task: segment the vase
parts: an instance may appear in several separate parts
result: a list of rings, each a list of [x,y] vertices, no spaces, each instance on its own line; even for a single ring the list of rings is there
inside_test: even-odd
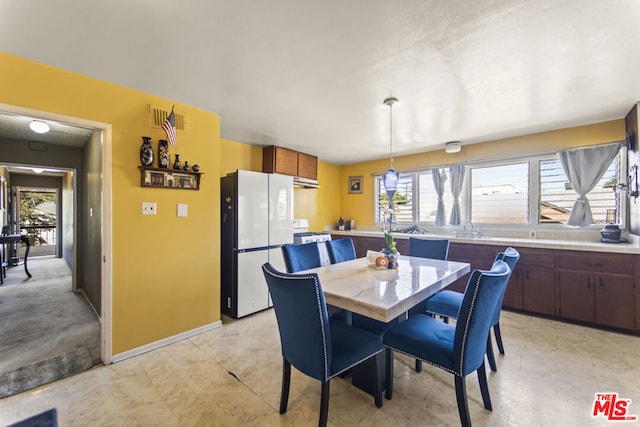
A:
[[[174,170],[180,170],[182,169],[180,161],[180,155],[176,153],[174,162],[173,167]]]
[[[397,261],[399,256],[399,253],[398,253],[386,248],[385,248],[380,251],[388,260],[388,269],[394,269],[398,267]]]
[[[158,167],[161,168],[165,168],[165,169],[169,168],[169,154],[168,141],[162,139],[158,141]]]
[[[151,139],[150,137],[142,136],[143,142],[140,148],[140,160],[143,167],[151,167],[153,163],[154,154],[153,149],[150,143]]]

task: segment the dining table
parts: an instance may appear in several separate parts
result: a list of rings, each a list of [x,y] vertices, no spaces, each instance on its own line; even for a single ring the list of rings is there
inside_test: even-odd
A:
[[[446,287],[471,271],[469,263],[400,255],[397,262],[397,268],[390,269],[370,266],[366,257],[328,265],[304,271],[304,273],[317,273],[321,283],[326,303],[330,305],[386,323],[406,314],[408,310]]]
[[[366,257],[323,266],[307,270],[300,273],[317,273],[322,287],[326,304],[345,310],[348,314],[355,313],[385,323],[405,320],[410,309],[471,272],[469,263],[400,255],[397,261],[397,268],[383,268],[370,265]],[[353,368],[351,372],[352,384],[370,394],[375,395],[374,371],[378,371],[383,387],[386,382],[384,367],[384,351],[379,364],[371,359]]]

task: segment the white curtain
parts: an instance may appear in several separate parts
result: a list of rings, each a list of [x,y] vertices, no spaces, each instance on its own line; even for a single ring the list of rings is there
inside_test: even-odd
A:
[[[465,164],[454,164],[450,165],[451,187],[451,192],[453,196],[454,200],[450,216],[450,221],[448,222],[452,225],[459,225],[462,221],[461,215],[460,198],[461,191],[462,191],[465,173]]]
[[[620,144],[613,144],[611,145],[580,149],[573,151],[562,151],[557,153],[565,173],[572,186],[579,196],[574,205],[566,225],[579,226],[585,226],[593,223],[592,213],[587,195],[595,186],[602,177],[608,168],[620,149]]]
[[[437,168],[432,170],[432,175],[434,187],[438,197],[437,204],[437,210],[435,222],[436,225],[446,225],[445,212],[445,206],[443,198],[445,189],[445,183],[447,179],[446,171]]]

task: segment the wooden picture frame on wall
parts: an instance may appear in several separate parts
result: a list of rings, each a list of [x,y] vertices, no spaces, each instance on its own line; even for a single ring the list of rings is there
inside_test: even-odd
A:
[[[362,194],[363,190],[363,176],[352,176],[348,178],[348,193],[351,194]]]

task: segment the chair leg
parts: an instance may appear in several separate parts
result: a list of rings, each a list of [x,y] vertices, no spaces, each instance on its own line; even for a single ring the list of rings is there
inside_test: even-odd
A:
[[[443,318],[444,323],[448,324],[449,322],[449,317],[445,316],[442,316],[442,320]]]
[[[500,354],[504,355],[505,353],[501,336],[499,321],[493,327],[495,337],[496,341]]]
[[[382,363],[383,363],[384,352],[380,352],[374,356],[375,360],[375,376],[374,380],[375,386],[375,393],[374,398],[376,407],[381,408],[383,404],[382,399],[382,379],[380,374],[383,369]]]
[[[319,423],[319,427],[324,427],[327,425],[328,413],[329,400],[330,384],[330,380],[325,381],[327,382],[322,382],[321,401]]]
[[[388,401],[392,399],[393,381],[393,366],[394,352],[390,348],[386,348],[386,361],[385,378],[386,382],[385,389],[385,397]]]
[[[289,393],[290,385],[291,369],[291,365],[283,356],[283,372],[281,392],[280,410],[280,414],[284,414],[287,409]]]
[[[481,366],[478,368],[477,373],[482,397],[485,409],[492,411],[492,408],[486,375],[484,361]]]
[[[415,371],[419,373],[420,372],[422,371],[422,360],[418,359],[415,359]]]
[[[465,384],[465,378],[457,375],[454,375],[457,402],[460,419],[462,427],[471,427],[471,422],[468,407]]]
[[[486,350],[487,357],[489,361],[490,369],[495,372],[497,372],[497,367],[494,353],[492,345],[491,335],[489,332],[487,339],[487,352]]]

